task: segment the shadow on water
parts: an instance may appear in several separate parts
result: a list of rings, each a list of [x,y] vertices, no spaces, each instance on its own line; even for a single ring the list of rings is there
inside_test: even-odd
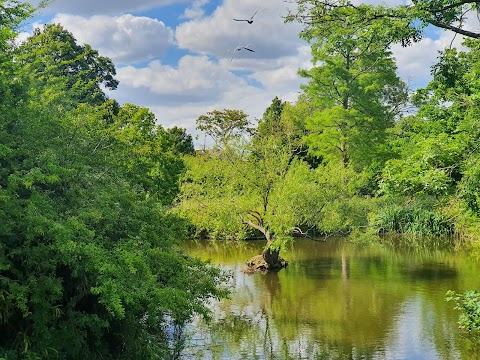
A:
[[[407,276],[410,276],[413,280],[417,279],[422,280],[427,280],[436,281],[440,280],[453,279],[457,277],[458,273],[456,269],[445,264],[439,263],[424,263],[417,267],[402,272]]]
[[[216,250],[206,243],[189,244],[189,252],[233,272],[234,292],[232,298],[212,304],[213,320],[209,325],[197,319],[185,329],[189,333],[181,359],[433,359],[476,359],[480,349],[478,343],[458,331],[457,321],[458,313],[444,299],[447,290],[461,291],[477,288],[479,264],[466,253],[453,251],[448,245],[443,250],[438,240],[430,250],[427,245],[417,247],[383,244],[359,248],[341,239],[329,240],[325,242],[298,240],[283,254],[291,265],[277,273],[247,275],[239,271],[251,254],[256,254],[263,244],[253,242],[233,251],[216,244]]]

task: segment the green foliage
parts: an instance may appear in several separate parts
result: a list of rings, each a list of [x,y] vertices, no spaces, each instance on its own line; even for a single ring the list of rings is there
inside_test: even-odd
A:
[[[283,136],[282,131],[279,129],[283,110],[287,103],[282,101],[277,97],[275,97],[269,107],[265,110],[263,115],[258,124],[257,132],[260,136],[264,136],[276,134],[280,134],[280,136]]]
[[[156,119],[149,109],[131,104],[125,104],[118,110],[118,115],[112,125],[117,154],[121,166],[126,172],[127,177],[137,184],[141,184],[146,192],[157,197],[165,205],[171,204],[179,191],[179,179],[185,170],[184,163],[180,157],[179,149],[180,143],[176,143],[175,137],[156,123]]]
[[[76,103],[87,103],[93,105],[100,105],[106,100],[106,96],[102,90],[103,87],[112,90],[117,89],[118,81],[114,79],[116,72],[115,68],[111,60],[105,57],[99,56],[98,51],[91,48],[88,44],[78,45],[72,34],[57,24],[46,24],[42,30],[36,29],[32,35],[18,49],[16,59],[23,70],[22,74],[30,83],[31,91],[43,93],[43,101],[56,103],[70,108]]]
[[[102,122],[97,113],[85,107],[76,114],[40,113],[35,109],[25,112],[13,137],[21,139],[1,161],[7,165],[1,180],[0,210],[3,220],[0,229],[1,246],[0,286],[3,297],[1,331],[10,335],[1,339],[0,347],[6,349],[9,358],[35,356],[53,358],[120,358],[121,354],[127,358],[138,352],[149,358],[154,352],[166,350],[166,321],[169,317],[180,325],[194,313],[208,315],[203,300],[211,296],[220,296],[224,293],[217,289],[222,277],[219,271],[177,252],[176,246],[183,233],[181,220],[165,212],[156,194],[147,195],[145,185],[128,176],[129,172],[119,160],[123,157],[122,144],[116,142],[118,134],[112,133],[108,125]],[[23,345],[23,340],[28,342],[28,350]]]
[[[166,132],[159,129],[161,139],[162,147],[164,151],[171,151],[175,154],[180,155],[191,155],[195,154],[195,149],[193,143],[193,139],[191,135],[186,133],[185,129],[177,127],[167,128]]]
[[[179,211],[190,220],[198,232],[207,232],[210,237],[241,238],[257,233],[265,237],[268,244],[284,244],[294,232],[314,226],[316,217],[321,209],[320,205],[323,194],[315,179],[315,172],[303,161],[294,156],[292,143],[276,136],[261,135],[256,137],[255,141],[231,146],[221,151],[212,151],[204,155],[191,158],[189,162],[189,169],[182,184]]]
[[[212,138],[217,146],[224,147],[228,142],[240,139],[243,135],[248,134],[251,130],[247,114],[240,110],[225,109],[224,111],[215,110],[207,113],[208,114],[199,116],[196,121],[197,125],[197,129],[204,132]]]
[[[462,294],[457,293],[451,290],[449,290],[446,295],[446,301],[453,301],[455,305],[455,309],[461,311],[458,322],[460,328],[470,331],[480,331],[480,292],[472,290],[466,292]]]
[[[95,359],[169,358],[173,328],[178,329],[196,313],[208,318],[207,299],[225,296],[227,292],[222,286],[227,275],[207,264],[184,255],[177,246],[185,234],[186,223],[166,209],[178,192],[178,179],[184,167],[179,155],[166,145],[163,129],[155,124],[155,119],[147,109],[128,104],[121,107],[114,101],[107,101],[99,85],[115,87],[116,83],[110,76],[114,73],[110,60],[100,58],[89,47],[76,45],[71,35],[57,26],[47,26],[45,33],[38,32],[29,40],[16,59],[10,58],[0,66],[10,71],[1,73],[0,82],[5,94],[22,93],[21,100],[12,96],[0,98],[0,309],[0,357],[7,359]],[[38,79],[26,79],[25,70],[19,64],[42,76]],[[12,20],[18,15],[8,7],[1,8],[12,13]],[[57,50],[62,50],[62,59],[56,58]],[[48,98],[53,93],[59,101]]]
[[[331,19],[328,23],[319,23],[312,26],[312,31],[301,33],[312,45],[313,68],[309,70],[301,70],[300,74],[309,79],[309,83],[303,86],[304,91],[315,105],[315,111],[307,119],[306,127],[308,131],[305,137],[310,152],[326,161],[342,162],[345,168],[350,165],[359,171],[375,162],[382,163],[385,159],[385,130],[392,126],[401,106],[407,100],[405,84],[396,76],[396,67],[389,48],[389,39],[385,31],[368,32],[360,25],[354,22],[348,25]],[[313,12],[322,11],[322,4],[316,3]]]
[[[458,52],[453,48],[440,54],[439,61],[432,69],[433,79],[426,89],[418,91],[415,100],[419,108],[417,116],[407,118],[398,123],[392,134],[391,146],[396,158],[388,161],[383,171],[380,188],[385,195],[405,195],[417,197],[427,195],[442,197],[458,198],[462,200],[467,211],[471,211],[474,215],[478,215],[477,194],[478,185],[477,172],[479,140],[479,115],[478,92],[480,88],[477,78],[480,47],[477,41],[470,40],[465,42],[470,51]]]
[[[433,0],[417,1],[409,5],[388,6],[384,4],[377,5],[357,4],[347,0],[335,1],[329,0],[320,2],[313,0],[295,0],[296,6],[287,17],[286,21],[297,21],[302,23],[305,28],[301,35],[307,38],[319,34],[327,37],[333,32],[335,27],[341,24],[346,28],[353,27],[360,27],[366,33],[373,35],[380,33],[384,34],[389,43],[397,42],[403,46],[407,46],[422,39],[426,26],[431,25],[473,38],[478,38],[480,34],[475,31],[470,31],[465,24],[466,17],[473,13],[478,13],[478,3],[472,0],[468,1],[459,1],[453,0],[439,1]]]
[[[452,221],[443,214],[438,211],[432,210],[420,204],[409,204],[404,206],[393,204],[382,208],[377,212],[371,221],[374,228],[379,233],[395,233],[404,234],[427,235],[451,235],[454,231],[454,227]]]

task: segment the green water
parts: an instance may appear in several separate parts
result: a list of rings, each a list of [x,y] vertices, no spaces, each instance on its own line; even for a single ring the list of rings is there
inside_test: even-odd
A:
[[[435,359],[480,359],[480,343],[460,330],[457,325],[458,313],[453,304],[445,302],[445,293],[450,289],[459,292],[479,288],[479,262],[467,252],[433,242],[405,247],[392,240],[382,245],[358,247],[343,239],[329,239],[324,242],[309,240],[296,240],[291,248],[281,254],[290,262],[289,266],[277,273],[247,275],[240,271],[248,258],[261,252],[263,242],[249,242],[239,246],[230,243],[192,242],[187,247],[188,252],[232,272],[232,298],[212,303],[213,319],[209,325],[197,319],[187,328],[188,336],[182,359]]]

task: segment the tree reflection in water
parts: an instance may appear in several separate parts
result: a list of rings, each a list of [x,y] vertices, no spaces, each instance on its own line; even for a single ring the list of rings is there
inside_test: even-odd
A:
[[[456,324],[458,315],[444,299],[447,289],[460,290],[473,288],[477,285],[479,264],[465,254],[437,249],[408,252],[386,246],[358,248],[341,241],[322,243],[296,240],[294,248],[288,255],[290,266],[277,273],[247,275],[238,271],[246,257],[242,252],[235,258],[234,251],[223,257],[210,256],[213,262],[234,271],[235,292],[232,298],[212,305],[214,318],[211,324],[196,322],[186,330],[192,334],[183,353],[183,359],[426,359],[474,359],[480,349],[477,342],[460,334]],[[193,253],[202,249],[193,249]]]

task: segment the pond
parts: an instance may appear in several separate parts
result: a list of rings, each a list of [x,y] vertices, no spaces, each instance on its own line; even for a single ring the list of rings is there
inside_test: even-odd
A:
[[[479,262],[466,251],[455,249],[451,242],[432,241],[421,244],[413,243],[408,246],[400,246],[401,241],[393,239],[375,245],[359,246],[342,239],[329,238],[325,241],[295,240],[292,246],[281,254],[291,264],[278,273],[248,274],[241,272],[247,259],[262,252],[263,241],[254,241],[238,244],[215,242],[192,242],[187,245],[187,252],[232,272],[232,298],[211,304],[213,319],[209,325],[197,319],[187,327],[187,340],[181,359],[429,359],[480,359],[480,344],[457,327],[458,314],[453,303],[444,301],[448,289],[462,292],[479,288]]]

